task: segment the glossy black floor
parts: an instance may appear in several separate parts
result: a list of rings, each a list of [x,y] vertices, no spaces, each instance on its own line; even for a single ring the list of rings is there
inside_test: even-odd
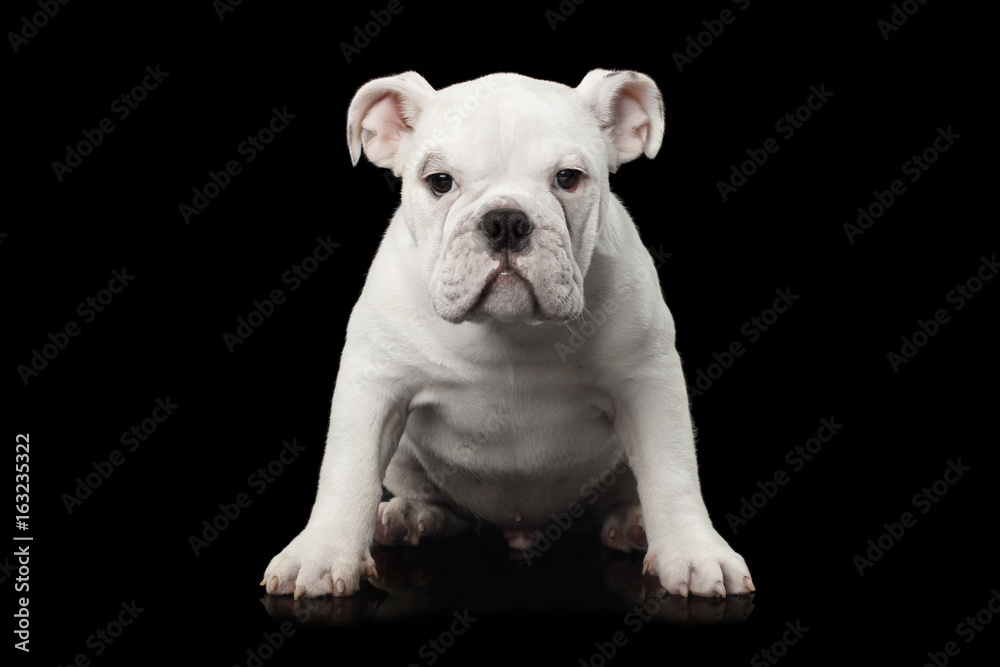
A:
[[[536,551],[528,553],[509,549],[499,530],[490,527],[442,541],[426,541],[418,547],[376,547],[372,551],[380,577],[363,585],[359,595],[345,598],[331,597],[295,600],[290,596],[266,595],[260,600],[273,619],[308,625],[354,625],[372,622],[404,622],[415,617],[444,616],[471,608],[478,615],[499,617],[523,614],[560,616],[575,615],[621,616],[627,629],[641,628],[646,622],[691,624],[740,623],[753,612],[753,597],[704,598],[663,595],[657,577],[642,574],[643,552],[626,554],[605,548],[596,541],[598,525],[586,520],[564,532],[552,531],[556,541],[541,540]]]

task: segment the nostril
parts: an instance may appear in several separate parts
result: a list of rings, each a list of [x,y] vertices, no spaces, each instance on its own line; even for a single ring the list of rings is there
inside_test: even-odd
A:
[[[479,227],[483,233],[489,236],[496,236],[501,229],[499,222],[494,218],[489,218],[480,223]]]
[[[526,217],[522,216],[518,216],[514,223],[513,230],[515,235],[523,237],[528,235],[532,232],[533,227]]]

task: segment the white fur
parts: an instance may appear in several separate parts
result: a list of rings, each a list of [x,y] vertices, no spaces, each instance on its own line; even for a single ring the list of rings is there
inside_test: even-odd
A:
[[[609,190],[608,173],[640,155],[655,156],[663,137],[663,113],[659,90],[645,74],[593,70],[577,88],[511,74],[497,74],[435,91],[415,72],[371,81],[359,90],[349,110],[348,137],[354,162],[361,146],[372,161],[403,176],[402,202],[385,234],[351,318],[333,399],[329,435],[315,504],[307,527],[269,564],[263,580],[271,594],[350,595],[374,569],[370,554],[383,482],[400,500],[384,507],[386,522],[416,513],[453,532],[480,518],[508,529],[542,527],[580,497],[583,484],[612,467],[623,450],[632,473],[594,505],[598,512],[629,502],[649,541],[646,563],[670,593],[708,595],[745,593],[753,588],[746,565],[713,528],[700,493],[688,399],[674,340],[674,323],[663,299],[654,265],[622,203]],[[534,225],[525,251],[508,255],[521,280],[506,291],[490,286],[500,261],[478,227],[484,214],[500,207],[521,209]],[[552,182],[558,170],[571,168],[586,173],[575,193],[563,191]],[[455,190],[439,197],[430,192],[425,177],[444,172],[455,178]]]

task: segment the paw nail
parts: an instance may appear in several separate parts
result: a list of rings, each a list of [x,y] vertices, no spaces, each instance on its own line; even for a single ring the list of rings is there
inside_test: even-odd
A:
[[[682,583],[679,587],[679,592],[678,594],[682,597],[688,597],[689,590],[687,583]]]
[[[608,532],[608,537],[609,539],[613,539],[615,537],[616,533],[616,529],[614,528],[610,528]]]
[[[726,591],[723,584],[721,582],[717,582],[715,586],[713,587],[713,591],[717,597],[726,597]]]
[[[744,582],[746,587],[749,591],[753,592],[755,591],[755,587],[750,577],[746,576],[744,578]]]
[[[346,585],[342,579],[338,579],[336,582],[336,592],[339,594],[343,594],[346,589]]]

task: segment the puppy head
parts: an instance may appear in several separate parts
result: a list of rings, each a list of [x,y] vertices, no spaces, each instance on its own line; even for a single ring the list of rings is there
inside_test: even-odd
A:
[[[579,315],[584,307],[583,284],[608,199],[608,173],[643,154],[653,158],[660,147],[664,130],[662,98],[651,78],[637,72],[592,70],[576,88],[513,74],[495,74],[435,91],[420,75],[412,72],[370,81],[357,92],[348,112],[348,142],[353,163],[357,163],[363,150],[370,161],[402,178],[402,212],[429,279],[430,302],[438,315],[452,322],[493,318],[502,321],[563,321]]]

